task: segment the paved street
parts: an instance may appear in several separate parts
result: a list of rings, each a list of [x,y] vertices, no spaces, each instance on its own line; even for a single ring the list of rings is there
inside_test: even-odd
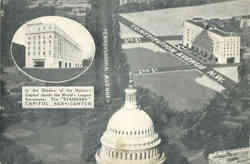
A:
[[[129,37],[127,38],[122,38],[122,43],[143,43],[150,42],[152,41],[143,37]],[[182,40],[182,35],[170,35],[168,36],[157,36],[158,38],[162,40],[165,40],[172,41],[170,40],[174,41],[178,40]]]
[[[172,53],[168,53],[175,57],[182,60],[185,63],[198,70],[206,75],[211,79],[222,85],[223,87],[228,88],[234,88],[237,83],[215,70],[211,66],[203,64],[195,58],[194,59],[193,55],[186,52],[183,52],[183,50],[176,47],[177,46],[172,45],[167,42],[160,39],[151,33],[140,27],[134,23],[128,20],[121,16],[117,15],[119,21],[123,24],[127,26],[131,29],[144,37],[164,50]]]
[[[157,67],[146,67],[148,68],[139,69],[134,72],[132,72],[136,75],[152,74],[158,73],[171,72],[177,71],[190,70],[194,69],[194,68],[188,65],[183,65],[185,66],[173,66]]]

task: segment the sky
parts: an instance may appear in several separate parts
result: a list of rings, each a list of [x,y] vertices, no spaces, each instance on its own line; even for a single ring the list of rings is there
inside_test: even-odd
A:
[[[85,27],[79,23],[73,20],[67,18],[56,16],[47,16],[43,17],[40,17],[32,20],[26,23],[19,28],[14,35],[12,42],[23,45],[25,45],[25,31],[27,27],[27,24],[34,23],[51,23],[55,24],[62,29],[66,33],[74,40],[78,43],[83,51],[83,58],[91,56],[94,57],[95,53],[95,44],[93,39],[91,35]]]

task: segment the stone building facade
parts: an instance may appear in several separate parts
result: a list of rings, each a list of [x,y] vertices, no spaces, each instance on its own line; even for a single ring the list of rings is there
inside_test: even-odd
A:
[[[240,35],[236,33],[228,31],[225,29],[223,29],[223,24],[219,24],[220,20],[216,20],[217,23],[210,23],[214,21],[210,21],[200,18],[196,18],[194,19],[185,21],[184,23],[183,40],[183,45],[187,47],[192,48],[197,51],[206,55],[212,55],[216,57],[218,64],[239,63],[240,61]]]
[[[78,43],[76,42],[58,26],[54,24],[35,23],[31,24],[28,24],[25,36],[25,67],[28,68],[82,68],[82,51]]]

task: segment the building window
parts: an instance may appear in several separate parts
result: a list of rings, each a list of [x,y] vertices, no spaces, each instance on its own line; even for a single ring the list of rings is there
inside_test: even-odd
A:
[[[60,60],[59,62],[59,68],[63,67],[62,66],[62,62]]]
[[[43,52],[43,56],[44,55],[47,53]]]

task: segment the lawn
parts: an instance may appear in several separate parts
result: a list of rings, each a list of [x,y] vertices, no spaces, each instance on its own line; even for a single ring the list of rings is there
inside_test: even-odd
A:
[[[153,51],[150,49],[148,49],[139,47],[137,48],[123,50],[126,54],[128,62],[130,66],[130,71],[134,71],[138,69],[145,68],[152,66],[157,67],[162,67],[166,66],[170,67],[186,65],[186,64],[179,60],[173,57],[169,54],[167,52],[157,51]]]
[[[176,72],[160,73],[152,75],[136,76],[136,84],[145,88],[147,88],[155,92],[159,95],[164,96],[168,100],[170,105],[173,109],[181,111],[186,109],[191,110],[199,110],[201,106],[208,102],[208,100],[214,96],[216,92],[206,87],[204,87],[202,83],[200,84],[194,81],[202,76],[202,74],[196,71],[180,71]],[[128,62],[130,66],[130,70],[134,71],[139,68],[143,68],[151,66],[167,66],[172,67],[185,65],[185,64],[173,57],[162,51],[153,50],[152,47],[147,49],[142,47],[137,47],[139,48],[124,49],[125,54],[126,52]]]
[[[156,35],[178,35],[182,34],[183,22],[184,20],[191,19],[194,17],[198,17],[211,18],[218,17],[222,18],[243,15],[250,15],[250,0],[237,0],[235,1],[231,1],[219,3],[204,5],[200,6],[184,7],[177,8],[165,9],[151,11],[135,12],[137,13],[121,14],[121,15],[140,26],[151,32]],[[129,30],[121,26],[121,37],[133,36],[133,33],[128,34]]]
[[[203,105],[208,103],[209,99],[210,99],[215,95],[215,91],[208,88],[202,86],[195,82],[195,79],[201,76],[200,72],[194,71],[180,71],[176,72],[172,72],[155,74],[140,76],[136,76],[136,82],[135,80],[136,85],[146,88],[150,89],[151,91],[155,92],[159,95],[164,96],[168,101],[171,108],[178,111],[182,111],[186,109],[189,110],[200,110]]]

